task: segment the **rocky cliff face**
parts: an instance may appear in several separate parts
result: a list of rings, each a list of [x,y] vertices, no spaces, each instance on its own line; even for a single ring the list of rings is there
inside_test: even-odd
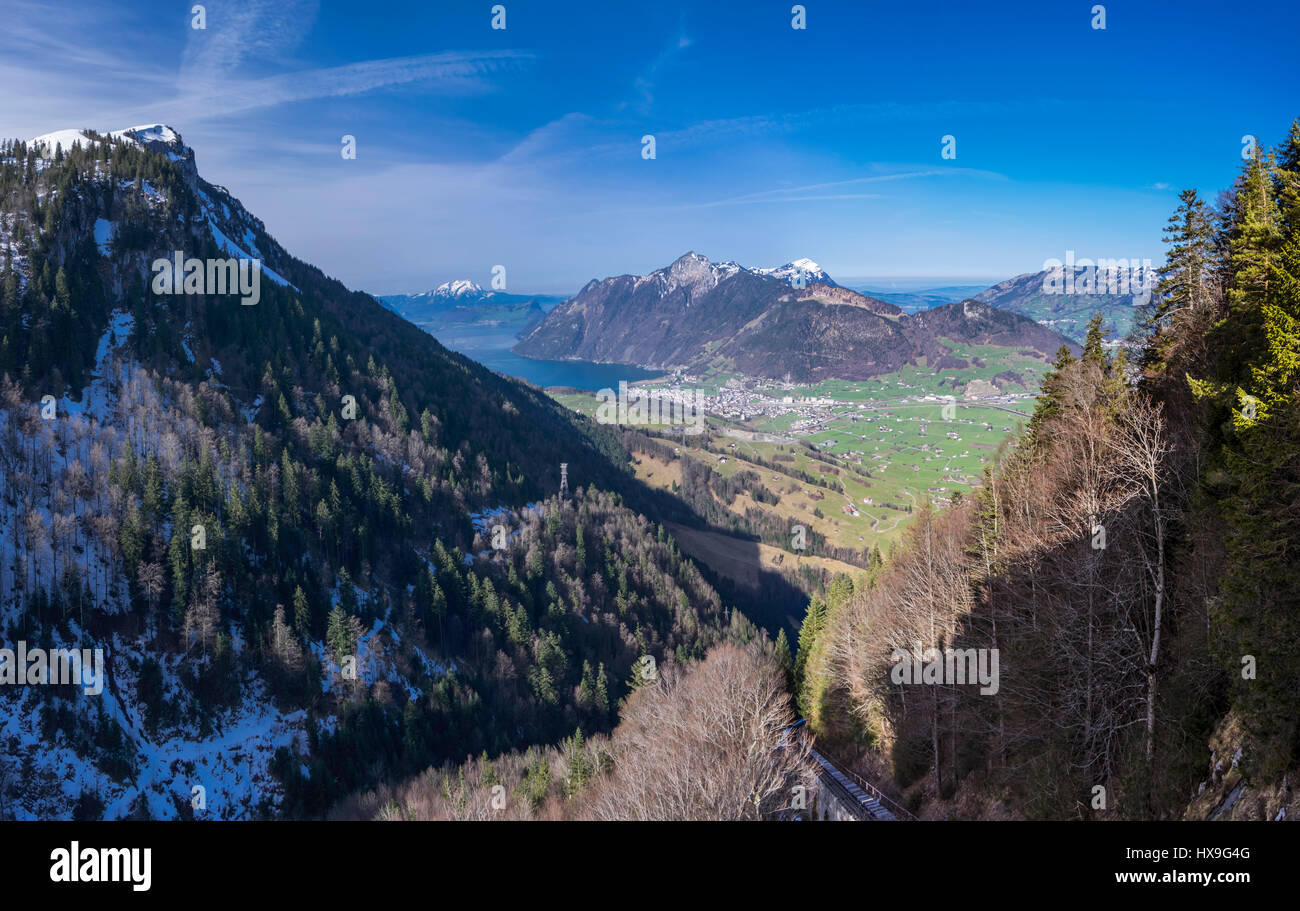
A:
[[[1245,739],[1240,722],[1235,715],[1230,714],[1222,720],[1211,738],[1207,777],[1192,798],[1183,818],[1189,820],[1267,820],[1271,821],[1300,820],[1300,799],[1293,785],[1299,770],[1293,770],[1275,781],[1261,782],[1248,779],[1241,768]]]

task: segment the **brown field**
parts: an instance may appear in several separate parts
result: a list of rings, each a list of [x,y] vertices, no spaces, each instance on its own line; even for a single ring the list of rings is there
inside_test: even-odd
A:
[[[665,524],[687,554],[703,562],[720,574],[753,590],[758,587],[758,574],[761,569],[773,571],[793,571],[803,566],[814,566],[835,573],[845,573],[855,577],[865,571],[860,568],[828,558],[794,554],[766,544],[742,540],[722,533],[697,530],[672,523]]]
[[[780,494],[781,502],[775,505],[756,502],[748,493],[742,493],[729,504],[719,504],[741,517],[748,509],[756,508],[764,512],[780,516],[791,524],[802,524],[826,537],[828,541],[841,546],[864,548],[878,539],[859,541],[851,529],[848,535],[841,526],[841,518],[859,530],[865,521],[849,522],[840,509],[850,499],[831,487],[810,487],[803,481],[781,472],[755,465],[732,454],[728,454],[729,465],[721,467],[751,470],[760,475],[766,486]],[[671,490],[674,483],[680,485],[682,477],[680,460],[665,462],[645,454],[638,454],[634,466],[636,477],[651,486]],[[702,460],[716,459],[716,454],[692,450],[691,457]],[[824,516],[820,519],[812,513],[814,507],[820,507]],[[796,494],[785,492],[792,483],[798,487]],[[813,492],[823,493],[823,500],[813,499]]]

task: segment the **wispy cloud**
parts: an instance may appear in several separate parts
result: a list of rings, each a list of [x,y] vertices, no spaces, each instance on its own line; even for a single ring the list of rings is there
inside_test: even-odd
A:
[[[177,82],[177,97],[157,104],[160,111],[180,110],[187,122],[317,99],[361,95],[387,87],[436,82],[442,92],[456,94],[487,90],[487,78],[533,56],[523,52],[500,50],[478,52],[458,51],[362,61],[333,67],[302,69],[272,75],[250,76],[243,71],[256,64],[266,67],[266,61],[285,61],[310,32],[318,12],[319,0],[242,0],[209,5],[206,30],[189,29]]]
[[[1004,175],[976,169],[941,168],[937,169],[916,169],[805,185],[774,188],[704,201],[675,203],[619,209],[625,212],[669,212],[751,205],[782,204],[815,201],[853,200],[886,198],[885,194],[853,191],[839,192],[835,191],[867,184],[933,178],[971,177],[998,180],[1008,180]]]
[[[362,61],[324,68],[304,67],[290,56],[313,28],[319,0],[255,0],[205,3],[207,29],[191,29],[189,13],[165,28],[156,21],[137,22],[129,9],[87,7],[70,16],[34,0],[7,0],[0,43],[0,76],[6,84],[26,86],[25,93],[8,93],[0,107],[0,127],[21,128],[19,135],[72,125],[114,129],[128,122],[163,121],[187,130],[196,123],[245,112],[320,99],[362,95],[395,86],[436,85],[441,94],[453,96],[491,91],[494,77],[527,64],[533,54],[514,50],[455,51]],[[106,45],[96,36],[123,32],[134,33],[137,46],[155,48],[150,54],[125,49],[120,41]],[[184,31],[184,44],[168,58],[169,44],[153,37]],[[68,19],[67,28],[53,29],[51,21]]]
[[[970,176],[1006,181],[1006,176],[994,172],[964,168],[940,168],[905,171],[873,175],[792,187],[775,188],[701,204],[705,206],[741,204],[757,202],[778,202],[808,199],[873,198],[879,194],[852,194],[828,193],[812,196],[806,194],[834,189],[867,184],[932,177]]]
[[[624,157],[639,152],[641,136],[648,131],[654,134],[660,155],[731,145],[740,140],[755,140],[831,128],[841,130],[872,123],[926,121],[948,117],[953,123],[992,115],[1027,114],[1052,109],[1056,102],[971,103],[941,102],[910,104],[887,102],[822,107],[796,111],[764,113],[706,120],[673,129],[648,129],[644,119],[623,116],[599,117],[574,111],[533,130],[502,158],[506,161],[545,161],[553,165],[576,164],[586,166],[595,158]],[[1006,178],[994,172],[952,167],[942,171],[1000,179]],[[898,179],[888,176],[870,179]]]
[[[114,47],[90,39],[93,35],[121,22],[125,14],[121,10],[101,8],[78,10],[76,16],[68,16],[62,5],[22,0],[6,0],[3,9],[3,26],[0,30],[0,49],[6,50],[6,59],[11,63],[21,57],[38,57],[44,61],[46,70],[69,66],[88,67],[111,73],[133,73],[148,66],[148,61],[143,61]],[[50,26],[57,21],[63,26],[57,30]]]
[[[280,59],[299,45],[314,23],[318,10],[318,0],[210,0],[205,5],[205,29],[189,28],[179,75],[179,84],[183,92],[198,90],[205,91],[250,60]]]
[[[391,86],[436,82],[442,93],[464,93],[486,91],[491,87],[486,77],[517,66],[531,57],[528,53],[508,50],[478,52],[452,52],[363,62],[247,80],[229,80],[157,105],[160,110],[180,110],[188,120],[204,120],[250,110],[324,98],[360,95]]]
[[[994,116],[1040,113],[1059,109],[1061,102],[1042,100],[976,103],[947,101],[909,103],[879,102],[828,106],[795,111],[763,113],[702,121],[684,128],[657,133],[661,146],[691,147],[728,141],[738,138],[755,138],[821,128],[829,125],[845,127],[867,123],[949,121],[957,123]]]

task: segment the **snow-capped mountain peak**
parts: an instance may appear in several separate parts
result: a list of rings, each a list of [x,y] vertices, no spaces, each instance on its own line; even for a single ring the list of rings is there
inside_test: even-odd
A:
[[[814,282],[832,285],[836,284],[827,273],[814,261],[808,258],[800,258],[779,267],[754,269],[758,273],[774,277],[793,285],[800,281],[803,285]]]
[[[118,137],[127,137],[142,143],[153,142],[154,141],[180,145],[182,144],[180,136],[174,129],[164,124],[151,124],[128,128],[124,130],[114,131],[111,135]]]
[[[193,149],[185,144],[179,132],[166,124],[154,123],[105,132],[92,129],[59,130],[36,137],[27,143],[47,162],[52,161],[60,147],[66,155],[77,145],[89,150],[107,142],[132,144],[150,153],[164,156],[177,165],[183,180],[193,191],[199,208],[191,217],[190,226],[205,222],[214,242],[229,255],[242,259],[260,261],[260,276],[282,286],[298,289],[278,270],[291,259],[266,231],[264,223],[250,213],[224,188],[203,180],[198,173]],[[95,224],[95,237],[102,255],[111,256],[114,249],[110,242],[116,229],[111,218],[100,218]],[[151,207],[162,208],[166,200],[159,188],[144,180],[142,190]]]
[[[452,298],[459,298],[467,296],[478,296],[483,294],[483,288],[473,281],[461,279],[443,283],[435,289],[434,296]]]
[[[668,266],[636,280],[637,287],[648,282],[656,282],[664,295],[684,288],[690,298],[714,288],[724,278],[734,273],[722,265],[713,263],[704,255],[691,251],[680,257]]]
[[[125,140],[147,148],[159,145],[166,147],[167,151],[182,159],[189,157],[192,153],[176,130],[164,124],[154,123],[111,131],[107,135],[117,140]],[[64,129],[41,135],[30,140],[28,144],[34,147],[43,147],[45,155],[52,154],[59,145],[66,151],[79,144],[87,148],[97,146],[101,140],[94,137],[104,135],[90,131],[93,135],[82,129]]]
[[[668,266],[646,275],[635,277],[635,287],[655,281],[666,294],[684,288],[692,295],[712,289],[721,282],[741,273],[753,274],[777,279],[799,289],[815,282],[836,287],[835,282],[816,262],[808,258],[801,258],[776,268],[749,268],[731,260],[714,262],[704,255],[692,251],[683,255]]]

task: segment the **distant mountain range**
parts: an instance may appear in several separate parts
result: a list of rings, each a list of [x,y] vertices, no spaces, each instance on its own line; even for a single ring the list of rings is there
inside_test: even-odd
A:
[[[547,312],[563,300],[564,296],[548,295],[522,295],[484,289],[474,282],[462,279],[444,283],[433,290],[417,294],[382,295],[378,299],[386,308],[435,335],[441,330],[478,326],[512,329],[521,335],[541,322]]]
[[[1043,289],[1050,287],[1052,272],[1025,273],[990,286],[974,284],[951,285],[905,290],[882,289],[871,283],[840,285],[812,259],[801,258],[777,267],[747,268],[731,260],[710,264],[719,280],[744,273],[774,279],[797,291],[800,299],[863,306],[862,299],[895,306],[900,314],[914,314],[970,299],[1027,317],[1079,344],[1084,340],[1087,322],[1095,312],[1102,312],[1110,340],[1121,340],[1132,331],[1139,306],[1134,294],[1053,293]],[[564,295],[528,295],[486,290],[473,281],[462,279],[444,283],[431,291],[377,297],[385,307],[434,334],[478,327],[510,330],[521,339],[540,326],[547,314],[569,298]],[[562,315],[547,330],[514,350],[527,356],[552,358],[564,347],[563,330],[557,329]],[[1081,269],[1075,268],[1076,279],[1081,278]],[[546,349],[547,355],[530,353]]]
[[[998,308],[1022,314],[1079,342],[1084,340],[1087,323],[1095,313],[1103,314],[1103,325],[1110,333],[1109,340],[1117,341],[1126,337],[1134,328],[1141,301],[1132,293],[1118,294],[1068,293],[1046,290],[1052,286],[1052,278],[1058,278],[1057,287],[1061,286],[1064,273],[1043,272],[1023,274],[999,283],[975,295],[975,299]],[[1074,288],[1082,288],[1082,270],[1076,267]]]
[[[919,314],[907,314],[897,305],[834,284],[815,263],[804,259],[777,269],[749,269],[732,262],[715,263],[692,251],[666,267],[644,276],[623,275],[589,282],[577,295],[557,306],[512,349],[519,355],[550,359],[573,359],[692,371],[714,368],[750,375],[810,382],[829,378],[860,379],[887,373],[925,357],[931,364],[951,354],[953,342],[994,345],[1031,351],[1046,360],[1070,339],[1021,315],[974,300],[950,302]],[[810,274],[820,275],[801,288],[796,285]]]
[[[908,290],[882,289],[873,284],[858,284],[850,283],[845,286],[867,295],[894,304],[907,313],[912,313],[941,305],[975,297],[988,287],[982,284],[968,285],[958,285]]]

